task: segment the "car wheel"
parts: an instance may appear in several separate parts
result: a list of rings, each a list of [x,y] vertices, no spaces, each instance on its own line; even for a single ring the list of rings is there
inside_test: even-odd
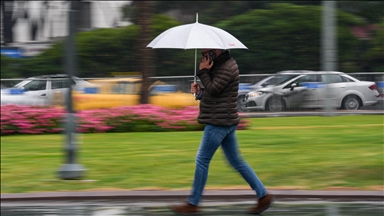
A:
[[[246,107],[245,95],[242,95],[238,96],[237,107],[238,105],[238,111],[243,112],[245,112],[247,110]]]
[[[348,95],[350,96],[345,97],[343,101],[343,105],[342,103],[344,109],[349,110],[356,110],[360,108],[360,98],[358,96],[352,95]]]
[[[277,112],[284,111],[285,109],[285,104],[283,100],[281,98],[277,97],[273,97],[269,99],[268,100],[266,104],[266,111]]]

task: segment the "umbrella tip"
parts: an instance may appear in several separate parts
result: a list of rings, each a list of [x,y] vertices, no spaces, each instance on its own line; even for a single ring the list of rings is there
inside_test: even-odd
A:
[[[196,13],[196,23],[198,23],[198,13]]]

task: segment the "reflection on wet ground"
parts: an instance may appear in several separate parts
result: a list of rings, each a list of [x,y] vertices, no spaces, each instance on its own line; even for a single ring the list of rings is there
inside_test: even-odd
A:
[[[1,212],[1,216],[62,216],[66,215],[77,216],[121,216],[125,215],[136,216],[159,216],[176,215],[168,209],[168,205],[180,204],[178,203],[140,202],[140,203],[106,202],[97,201],[87,202],[70,202],[26,203],[28,202],[18,203],[13,202],[7,203],[2,203]],[[337,202],[309,201],[303,202],[295,201],[293,202],[275,202],[272,207],[262,214],[265,216],[378,216],[383,215],[384,209],[384,202]],[[245,211],[255,203],[253,202],[206,202],[202,204],[202,212],[194,215],[218,215],[222,216],[231,215],[238,215],[236,216],[247,215]]]

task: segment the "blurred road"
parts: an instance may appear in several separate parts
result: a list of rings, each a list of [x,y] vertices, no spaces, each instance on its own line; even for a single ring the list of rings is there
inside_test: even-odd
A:
[[[79,202],[52,202],[44,203],[40,202],[18,203],[12,203],[2,202],[1,211],[1,216],[60,216],[64,215],[81,216],[120,216],[124,215],[137,216],[166,216],[175,214],[169,210],[168,205],[177,203],[147,202],[127,202],[93,201],[89,202],[85,201]],[[337,202],[315,201],[283,201],[285,202],[276,201],[272,207],[262,214],[265,216],[378,216],[383,215],[384,210],[384,206],[383,202],[366,202],[362,201],[358,202]],[[245,211],[255,203],[249,201],[227,202],[210,202],[204,202],[202,206],[202,212],[194,215],[218,215],[222,216],[233,215],[239,216],[244,215],[249,215]]]
[[[189,192],[188,190],[178,191],[179,190],[159,191],[135,191],[126,190],[122,191],[67,192],[46,192],[15,194],[1,194],[1,216],[61,216],[65,215],[78,216],[120,216],[124,215],[137,216],[161,216],[176,215],[168,209],[170,205],[175,205],[183,203]],[[275,201],[272,207],[262,214],[265,216],[378,216],[383,215],[384,209],[384,205],[383,201],[384,195],[383,191],[354,191],[350,190],[340,191],[317,191],[295,190],[270,190],[271,193],[275,195]],[[254,192],[250,190],[206,190],[201,205],[202,209],[201,213],[194,215],[218,215],[222,216],[231,215],[239,216],[246,215],[246,210],[256,204],[256,198]]]

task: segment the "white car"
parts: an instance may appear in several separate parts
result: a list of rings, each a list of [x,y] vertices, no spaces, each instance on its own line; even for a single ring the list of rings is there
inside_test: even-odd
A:
[[[380,95],[380,100],[383,101],[384,101],[384,75],[382,76],[381,76],[379,80],[376,82],[377,86],[377,89]]]
[[[238,110],[241,111],[245,111],[247,110],[246,105],[246,99],[245,101],[246,94],[252,91],[255,91],[259,89],[275,85],[281,83],[282,81],[290,79],[298,75],[310,72],[314,72],[313,71],[305,70],[285,70],[287,71],[282,71],[278,72],[274,75],[266,77],[263,79],[253,84],[240,83],[239,85],[238,98]]]
[[[55,95],[63,95],[63,93],[69,89],[68,76],[64,74],[57,74],[55,75],[46,75],[31,77],[24,80],[18,83],[14,87],[10,88],[1,89],[1,105],[9,104],[26,105],[51,105],[55,99]],[[75,90],[81,90],[86,87],[90,87],[95,86],[88,82],[77,77],[72,76],[71,80],[72,88]]]
[[[380,97],[376,87],[376,82],[361,81],[342,72],[330,72],[320,71],[318,72],[308,72],[300,74],[294,74],[290,79],[281,79],[280,83],[253,91],[246,94],[245,101],[247,110],[263,110],[276,112],[283,111],[287,109],[298,108],[324,108],[328,106],[335,108],[340,108],[350,110],[356,110],[363,106],[372,105],[377,103]],[[285,76],[285,74],[276,76]]]

